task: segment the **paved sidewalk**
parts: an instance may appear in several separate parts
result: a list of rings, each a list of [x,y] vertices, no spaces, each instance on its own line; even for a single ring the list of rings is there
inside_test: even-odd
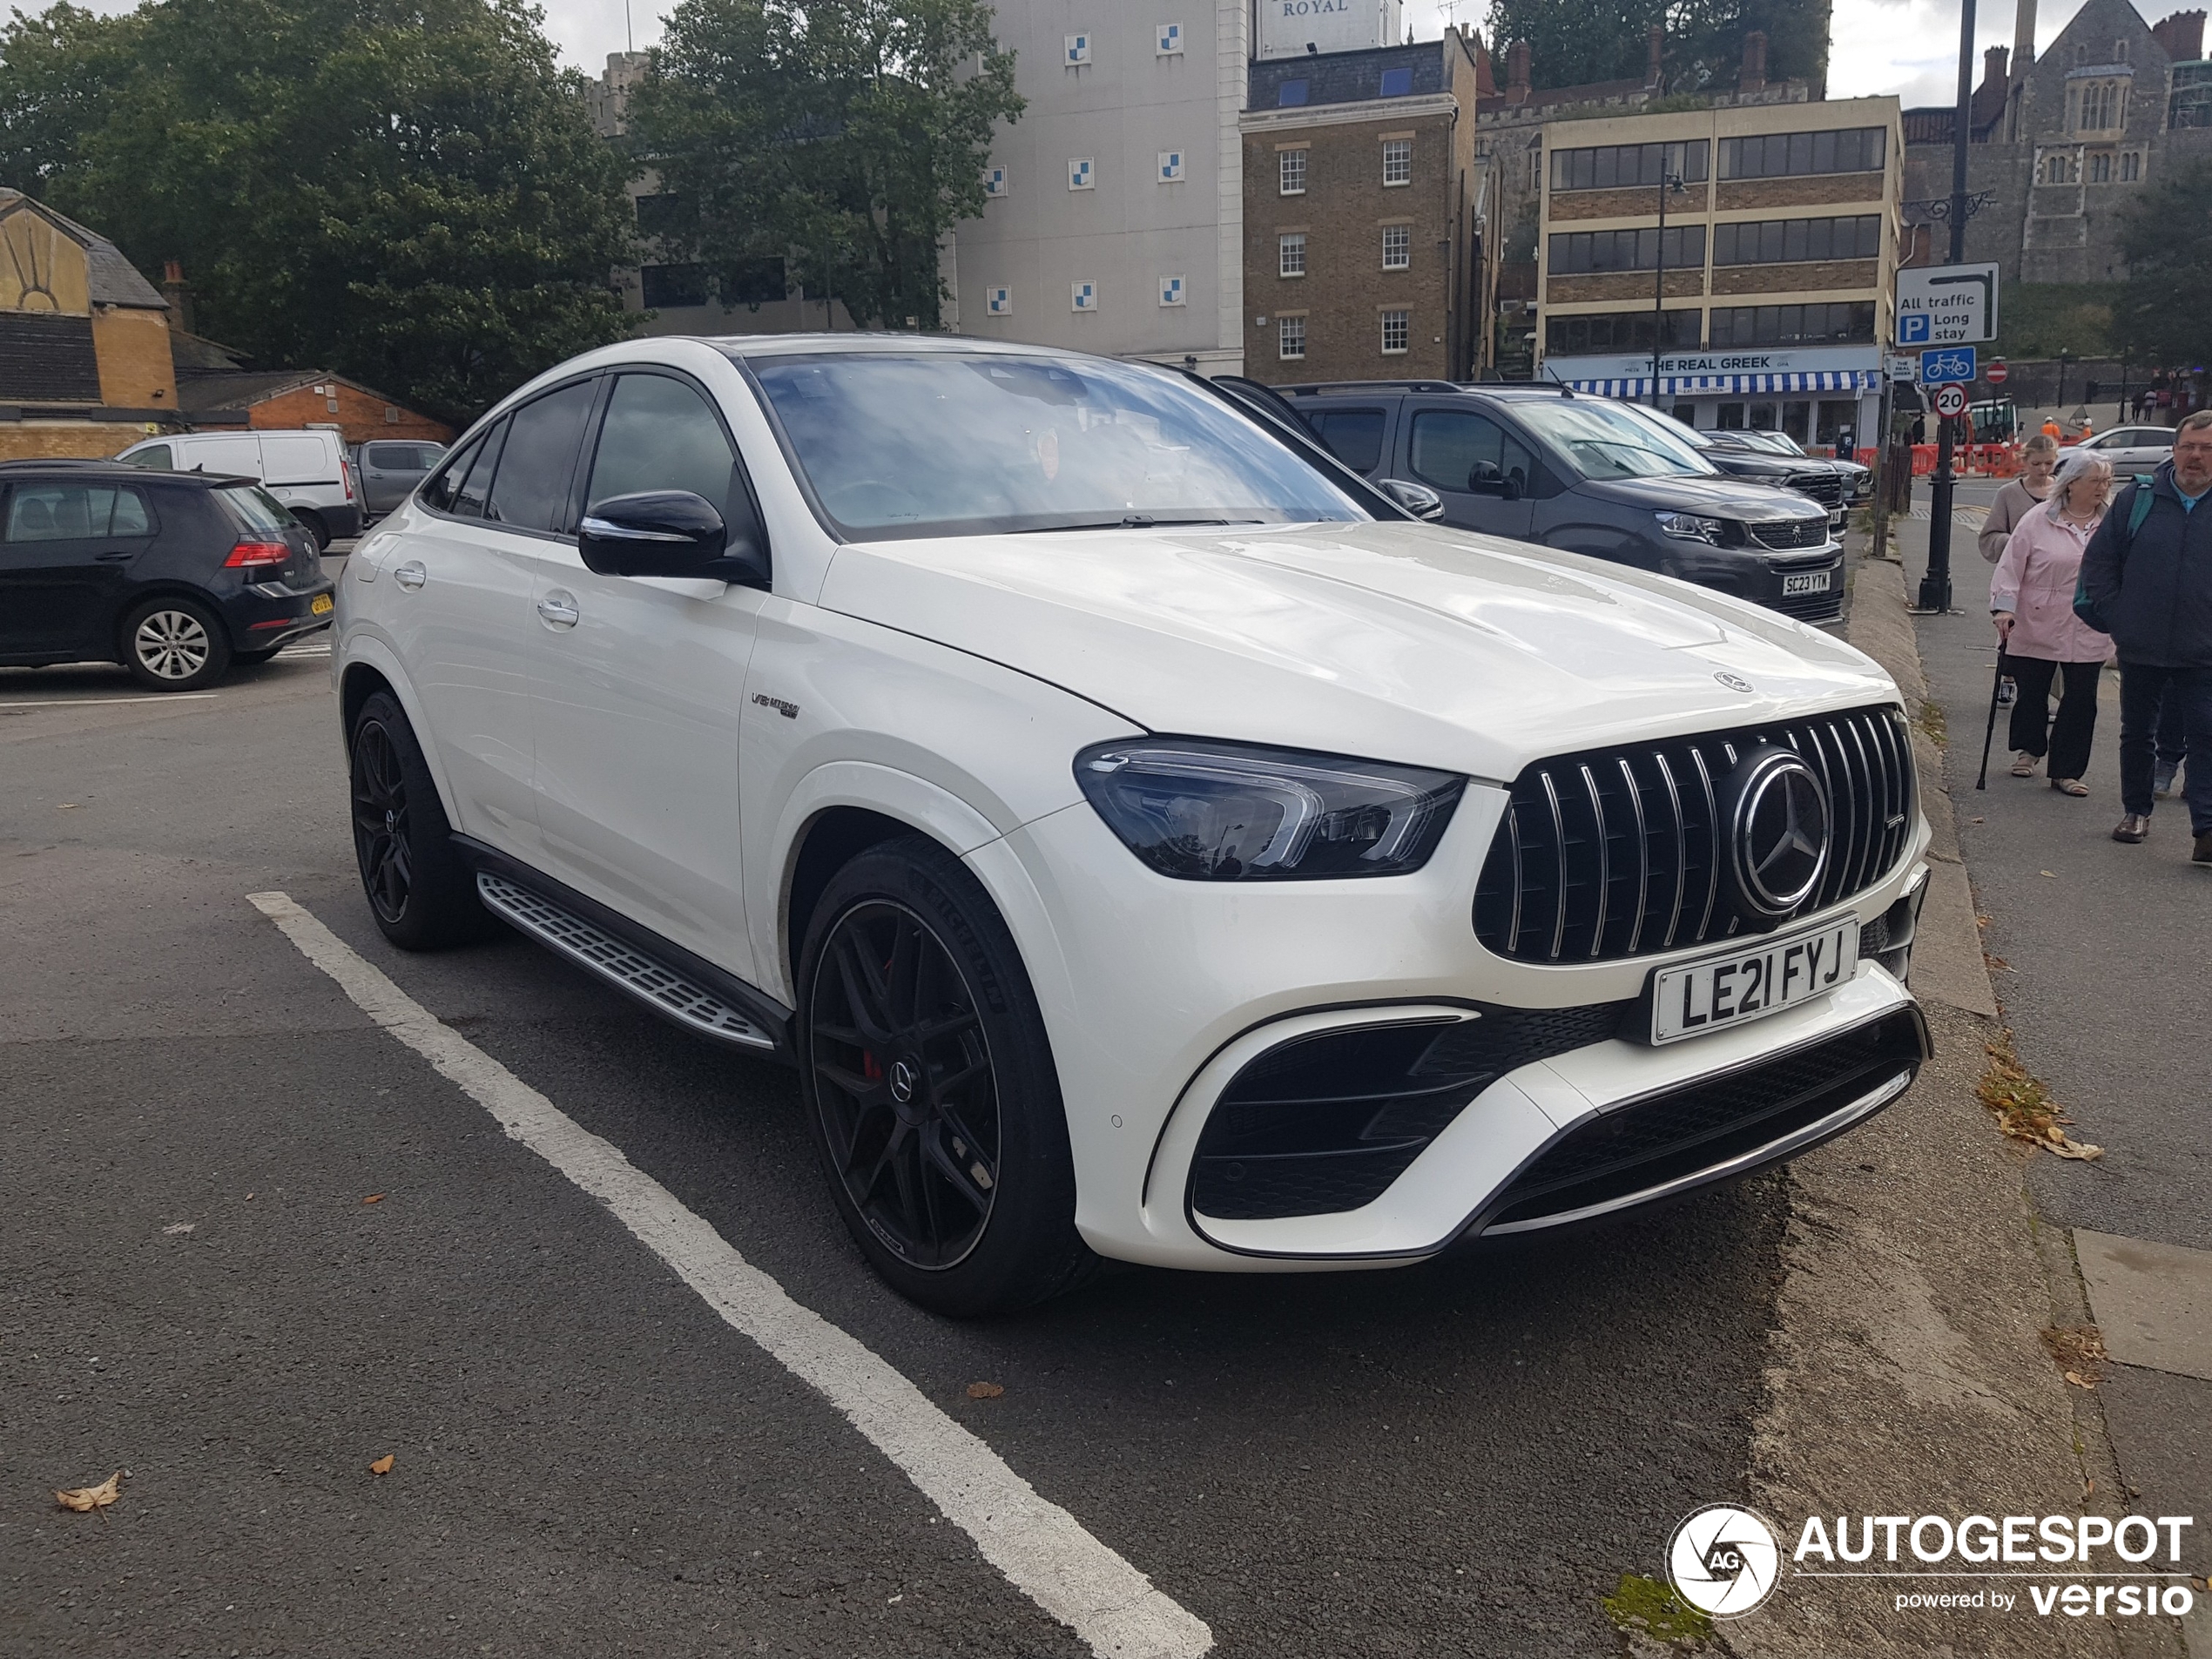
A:
[[[1994,637],[1986,618],[1986,569],[1962,535],[1953,540],[1955,615],[1919,619],[1917,630],[1930,693],[1949,728],[1945,773],[1958,812],[1959,844],[1982,914],[1994,987],[2023,1062],[2072,1116],[2072,1135],[2106,1150],[2094,1163],[2033,1157],[2026,1177],[2043,1217],[2072,1231],[2096,1318],[2109,1330],[2114,1359],[2097,1393],[2135,1512],[2197,1516],[2195,1573],[2212,1564],[2212,1380],[2166,1355],[2201,1353],[2212,1340],[2212,1312],[2201,1289],[2212,1270],[2212,1020],[2208,1020],[2207,958],[2212,952],[2212,870],[2191,865],[2185,804],[2160,802],[2148,844],[2128,847],[2108,839],[2119,814],[2117,677],[2105,675],[2086,800],[2054,792],[2045,778],[2012,779],[2000,718],[1986,792],[1974,790],[1994,671]],[[1925,522],[1898,523],[1908,591],[1916,591],[1925,562]],[[2193,1655],[2212,1656],[2212,1631],[2192,1626]]]

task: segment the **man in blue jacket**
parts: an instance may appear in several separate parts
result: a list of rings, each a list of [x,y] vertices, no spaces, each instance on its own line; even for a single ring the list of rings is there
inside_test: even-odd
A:
[[[2139,844],[2147,839],[2153,806],[2155,738],[2162,698],[2179,700],[2191,760],[2186,773],[2195,862],[2212,865],[2212,409],[2186,416],[2176,433],[2173,455],[2146,483],[2132,483],[2121,490],[2085,550],[2075,606],[2078,614],[2114,639],[2121,671],[2121,765],[2123,816],[2112,833],[2114,840]]]

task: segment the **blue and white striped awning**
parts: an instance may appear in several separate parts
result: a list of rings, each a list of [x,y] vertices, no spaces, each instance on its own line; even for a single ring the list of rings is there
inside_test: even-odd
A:
[[[1662,395],[1770,394],[1797,392],[1868,392],[1880,389],[1883,377],[1878,369],[1699,375],[1663,376],[1659,383]],[[1575,380],[1565,382],[1575,390],[1601,395],[1631,399],[1649,396],[1652,381],[1649,375],[1633,378]]]

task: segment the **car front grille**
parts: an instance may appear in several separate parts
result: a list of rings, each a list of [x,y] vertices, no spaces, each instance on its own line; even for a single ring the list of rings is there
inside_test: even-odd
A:
[[[1548,759],[1527,767],[1517,779],[1478,884],[1473,914],[1477,937],[1494,954],[1524,962],[1588,962],[1633,957],[1724,938],[1740,928],[1722,879],[1727,851],[1717,841],[1723,779],[1743,756],[1764,745],[1794,750],[1825,786],[1831,837],[1826,866],[1799,913],[1817,911],[1865,890],[1893,867],[1910,845],[1917,803],[1912,754],[1901,710],[1875,705],[1834,714]]]
[[[1820,623],[1832,621],[1841,616],[1844,595],[1839,585],[1833,585],[1826,591],[1776,597],[1760,602],[1764,607],[1805,622]]]
[[[1844,497],[1842,476],[1831,470],[1791,475],[1787,481],[1787,488],[1817,502],[1825,507],[1832,509],[1841,506]]]
[[[1222,1094],[1202,1133],[1190,1177],[1190,1206],[1201,1215],[1229,1221],[1346,1211],[1372,1201],[1490,1083],[1517,1067],[1609,1039],[1635,1004],[1629,1001],[1549,1010],[1485,1007],[1474,1020],[1362,1026],[1296,1037],[1267,1050],[1244,1067]]]
[[[1828,544],[1827,523],[1824,518],[1805,518],[1765,522],[1751,522],[1747,526],[1752,537],[1761,545],[1774,550],[1798,550],[1820,548]]]
[[[1487,1231],[1562,1218],[1714,1170],[1805,1130],[1915,1069],[1927,1053],[1916,1010],[1905,1007],[1883,1018],[1795,1050],[1604,1112],[1564,1134],[1514,1176],[1480,1225]]]

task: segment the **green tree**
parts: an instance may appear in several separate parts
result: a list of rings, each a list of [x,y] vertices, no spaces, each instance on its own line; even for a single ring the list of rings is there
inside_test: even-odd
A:
[[[863,321],[937,327],[945,293],[936,249],[944,231],[983,210],[982,175],[995,123],[1019,117],[1012,55],[997,49],[983,0],[684,0],[667,18],[664,44],[630,106],[630,131],[638,157],[685,215],[662,233],[665,244],[699,258],[729,286],[736,272],[763,259],[792,259],[814,292],[832,293]]]
[[[1501,59],[1512,41],[1526,39],[1531,45],[1531,81],[1536,87],[1549,88],[1642,77],[1647,69],[1649,26],[1657,22],[1667,32],[1663,71],[1666,89],[1680,94],[1733,88],[1739,80],[1743,37],[1755,29],[1768,33],[1767,78],[1804,78],[1814,84],[1816,97],[1824,90],[1829,38],[1828,0],[1493,0],[1486,23],[1494,55]]]
[[[0,178],[111,236],[142,270],[179,258],[193,286],[199,327],[265,363],[330,367],[449,419],[463,420],[538,370],[628,331],[610,278],[633,246],[624,158],[592,129],[580,75],[559,69],[536,9],[517,0],[155,0],[126,15],[102,19],[69,3],[15,20],[0,36]]]
[[[2120,239],[2129,273],[2113,298],[2110,336],[2135,362],[2169,368],[2195,368],[2212,360],[2212,160],[2198,160],[2143,192],[2128,208]]]

